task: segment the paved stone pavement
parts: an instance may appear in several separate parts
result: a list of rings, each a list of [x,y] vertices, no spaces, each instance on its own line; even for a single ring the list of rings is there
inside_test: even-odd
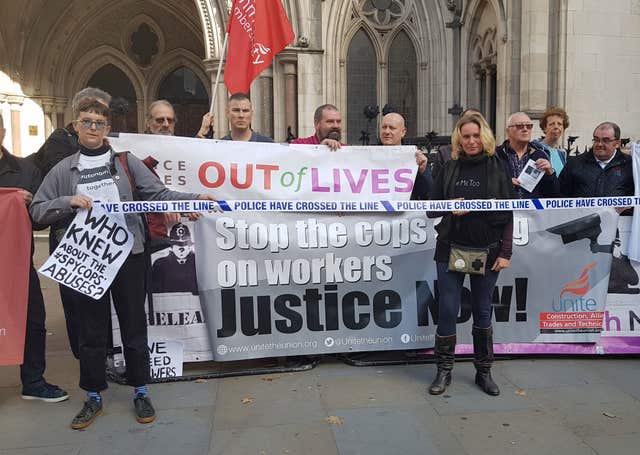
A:
[[[473,364],[459,361],[454,370],[454,383],[443,397],[431,397],[425,390],[436,369],[433,365],[353,367],[326,356],[316,368],[310,371],[151,385],[151,393],[159,418],[150,425],[139,425],[133,417],[131,388],[113,383],[104,394],[104,413],[84,432],[68,428],[73,415],[81,408],[84,395],[77,385],[78,367],[68,349],[63,316],[54,284],[43,280],[48,314],[48,379],[70,391],[71,399],[58,405],[21,400],[18,367],[0,367],[0,455],[84,454],[201,454],[230,455],[313,454],[327,455],[496,454],[596,454],[609,455],[638,454],[640,445],[640,360],[636,358],[571,358],[502,360],[495,364],[494,375],[503,393],[498,397],[485,396],[473,383]],[[42,252],[44,243],[38,240],[38,251]]]

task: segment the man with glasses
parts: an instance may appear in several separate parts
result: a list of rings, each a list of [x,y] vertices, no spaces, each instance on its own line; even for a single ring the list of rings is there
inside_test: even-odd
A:
[[[529,116],[523,112],[516,112],[509,117],[506,128],[507,140],[496,149],[497,155],[506,162],[514,188],[515,195],[520,198],[550,198],[559,196],[559,185],[557,177],[546,153],[540,146],[531,142],[533,125]],[[520,186],[518,177],[525,168],[529,160],[533,160],[537,169],[542,170],[545,174],[531,192]]]
[[[580,155],[570,158],[560,176],[560,184],[562,195],[566,197],[591,197],[626,196],[634,194],[633,170],[631,157],[620,151],[620,139],[621,135],[619,125],[608,121],[598,125],[593,132],[593,146],[590,150]]]
[[[148,111],[146,125],[146,132],[153,134],[174,136],[175,132],[176,115],[173,106],[167,100],[157,100],[150,104]]]

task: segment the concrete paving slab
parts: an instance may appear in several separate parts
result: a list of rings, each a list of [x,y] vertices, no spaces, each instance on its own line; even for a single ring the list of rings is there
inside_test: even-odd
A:
[[[606,358],[604,363],[601,363],[602,367],[597,369],[598,373],[607,383],[611,384],[629,394],[640,400],[640,381],[637,379],[640,372],[640,360],[636,358],[626,359],[610,358]]]
[[[61,403],[45,403],[38,401],[23,401],[18,394],[12,391],[10,395],[5,395],[5,388],[0,393],[2,393],[0,413],[0,449],[9,449],[35,447],[58,446],[75,442],[73,432],[69,427],[72,418],[82,407],[81,401],[72,399]]]
[[[282,424],[305,423],[318,423],[323,421],[325,414],[320,401],[320,393],[316,377],[301,372],[262,376],[252,376],[221,379],[218,386],[218,395],[215,418],[215,429],[219,430],[248,427],[271,426]]]
[[[400,454],[407,455],[458,454],[462,455],[466,453],[460,443],[451,433],[433,410],[427,406],[409,408],[377,408],[343,409],[330,410],[331,414],[342,419],[343,423],[339,425],[331,425],[341,455],[377,455]]]
[[[33,447],[16,449],[0,450],[0,455],[78,455],[80,448],[68,445],[59,445],[57,446]]]
[[[591,447],[549,415],[535,408],[533,411],[498,412],[484,412],[472,414],[444,416],[450,430],[461,442],[462,446],[469,455],[504,454],[541,455],[546,454],[579,455],[598,454]]]
[[[425,395],[428,403],[442,416],[449,415],[469,413],[488,412],[493,412],[497,411],[501,412],[532,409],[538,406],[536,402],[523,396],[517,395],[514,388],[501,386],[501,392],[499,396],[495,397],[487,395],[475,385],[475,389],[470,391],[462,390],[454,385],[447,390],[443,395],[437,396]]]
[[[637,455],[640,450],[640,432],[632,434],[612,436],[598,435],[586,438],[585,442],[600,454],[605,455]]]
[[[613,436],[640,433],[640,425],[638,417],[640,413],[640,404],[635,400],[624,402],[598,403],[574,403],[570,406],[555,407],[547,412],[561,422],[562,426],[569,429],[575,434],[584,439],[594,435]]]
[[[252,427],[218,430],[214,432],[209,451],[210,455],[321,455],[340,455],[328,423],[324,423],[313,423],[291,424],[260,427]]]
[[[565,407],[565,403],[571,403],[574,405],[591,403],[592,404],[624,403],[638,401],[631,395],[625,392],[612,384],[590,384],[579,387],[570,386],[558,387],[548,387],[525,390],[528,398],[538,403],[542,406],[548,409],[561,409]]]
[[[390,406],[409,405],[424,401],[425,383],[416,380],[410,376],[400,380],[398,374],[389,374],[385,372],[399,367],[387,367],[382,373],[373,372],[368,376],[329,376],[320,378],[322,386],[322,401],[324,406],[328,408],[356,408]]]
[[[156,420],[152,424],[142,425],[135,421],[133,414],[106,412],[95,421],[86,431],[74,431],[76,438],[82,440],[79,455],[134,455],[157,454],[199,455],[207,453],[211,436],[213,413],[213,407],[202,407],[195,409],[173,409],[158,411]]]
[[[497,362],[497,367],[502,375],[515,386],[522,389],[530,389],[538,387],[548,387],[551,383],[555,386],[578,386],[587,384],[602,383],[607,382],[592,365],[587,362],[564,358],[558,359],[523,359],[516,362],[510,361]],[[600,360],[606,362],[607,358]]]

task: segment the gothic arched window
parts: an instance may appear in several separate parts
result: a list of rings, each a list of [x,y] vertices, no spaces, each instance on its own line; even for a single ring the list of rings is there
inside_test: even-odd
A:
[[[404,116],[407,128],[407,137],[413,137],[417,135],[417,95],[416,91],[417,83],[417,61],[415,49],[408,35],[405,31],[401,31],[396,35],[389,51],[389,85],[388,104],[394,106],[400,114]]]
[[[191,69],[184,67],[180,67],[166,76],[159,86],[157,99],[165,99],[173,105],[178,121],[175,128],[175,134],[178,136],[194,136],[200,126],[202,117],[209,110],[209,98],[206,89],[198,77]]]
[[[97,70],[87,83],[87,86],[99,88],[109,93],[112,97],[111,107],[112,113],[111,128],[112,132],[126,132],[137,133],[137,102],[135,89],[131,82],[125,73],[113,64],[107,64]]]
[[[363,129],[364,131],[369,127],[369,133],[375,138],[376,126],[375,122],[369,123],[363,112],[367,105],[377,105],[377,60],[376,53],[371,40],[364,30],[360,29],[352,39],[349,48],[347,58],[347,129],[348,135],[347,144],[359,144]]]

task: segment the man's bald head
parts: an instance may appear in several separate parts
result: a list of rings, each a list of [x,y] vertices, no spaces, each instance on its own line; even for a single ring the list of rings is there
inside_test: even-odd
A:
[[[395,113],[387,113],[382,119],[380,135],[381,141],[383,145],[401,145],[402,140],[405,136],[407,131],[405,125],[405,121],[402,115]]]

